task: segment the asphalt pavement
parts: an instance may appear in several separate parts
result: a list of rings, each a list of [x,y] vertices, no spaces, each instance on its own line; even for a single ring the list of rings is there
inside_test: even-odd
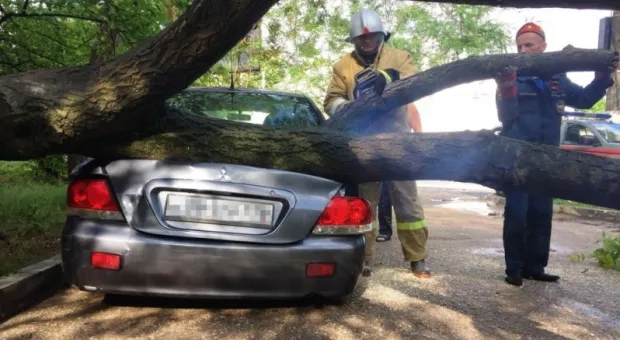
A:
[[[503,252],[501,238],[501,217],[488,216],[481,203],[468,200],[478,194],[457,189],[437,188],[423,185],[420,190],[430,227],[430,263],[435,275],[430,279],[415,279],[403,261],[398,239],[377,244],[377,257],[373,275],[362,281],[351,301],[342,306],[320,306],[297,302],[284,303],[272,302],[218,302],[139,298],[106,299],[100,294],[83,292],[70,288],[0,325],[0,339],[39,339],[44,340],[67,339],[377,339],[620,339],[620,273],[601,269],[591,261],[572,263],[568,257],[575,252],[589,253],[595,246],[602,232],[618,232],[618,225],[593,221],[580,221],[558,215],[554,225],[549,271],[562,276],[560,283],[543,283],[528,281],[519,289],[503,282]]]

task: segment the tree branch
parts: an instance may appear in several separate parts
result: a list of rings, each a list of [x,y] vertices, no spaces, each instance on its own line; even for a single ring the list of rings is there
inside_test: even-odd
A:
[[[620,3],[616,0],[416,0],[420,2],[447,3],[470,5],[482,5],[500,7],[527,8],[558,8],[581,9],[620,9]]]
[[[432,133],[417,134],[407,133],[393,133],[364,137],[349,137],[340,133],[324,129],[297,131],[278,129],[189,115],[170,109],[164,119],[158,119],[153,132],[159,129],[159,134],[151,136],[131,136],[137,140],[115,145],[101,143],[98,148],[84,148],[75,151],[81,154],[106,159],[131,158],[240,164],[306,173],[346,183],[356,183],[397,180],[443,180],[476,183],[497,189],[509,184],[536,193],[540,193],[584,203],[620,209],[620,159],[605,158],[543,145],[531,144],[498,136],[488,131],[476,132]]]
[[[570,71],[606,71],[613,62],[617,53],[612,51],[600,50],[577,49],[570,47],[560,52],[551,52],[537,55],[525,54],[513,54],[478,56],[470,57],[436,67],[390,84],[381,97],[373,94],[359,99],[335,114],[332,118],[327,121],[326,126],[343,131],[355,129],[358,134],[375,133],[380,127],[377,123],[380,116],[384,113],[444,89],[469,82],[493,78],[505,67],[509,65],[517,67],[519,76],[529,76],[534,75],[545,77]],[[390,117],[380,119],[389,121]]]
[[[75,67],[17,74],[0,78],[0,124],[7,133],[0,137],[0,149],[17,149],[21,155],[43,155],[57,146],[88,142],[117,132],[119,127],[130,128],[135,122],[148,120],[150,113],[168,97],[187,87],[227,53],[255,24],[277,0],[196,0],[179,19],[141,46],[105,63],[93,66]],[[33,144],[34,139],[43,144]]]
[[[24,11],[18,13],[12,12],[14,13],[5,13],[0,19],[0,25],[9,20],[13,18],[20,18],[18,17],[24,18],[28,17],[32,18],[45,17],[51,17],[68,18],[89,21],[97,23],[105,23],[105,21],[101,19],[70,14],[64,13],[55,13],[51,12],[37,13],[27,13]]]

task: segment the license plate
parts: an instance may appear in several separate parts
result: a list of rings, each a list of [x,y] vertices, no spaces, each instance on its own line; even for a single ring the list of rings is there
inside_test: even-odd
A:
[[[213,222],[243,224],[250,224],[270,227],[273,221],[274,205],[272,204],[241,200],[227,199],[209,196],[179,195],[168,195],[165,211],[165,215],[167,219],[194,222]]]

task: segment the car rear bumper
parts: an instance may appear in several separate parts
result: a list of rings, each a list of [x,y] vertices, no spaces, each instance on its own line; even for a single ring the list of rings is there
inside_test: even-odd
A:
[[[65,278],[71,284],[83,290],[118,294],[216,298],[293,298],[316,294],[330,298],[347,297],[354,289],[362,271],[365,245],[363,236],[329,237],[313,236],[295,244],[285,245],[266,245],[173,238],[151,235],[137,231],[123,223],[92,221],[75,218],[69,218],[62,237],[62,259]],[[91,268],[90,252],[104,252],[122,255],[121,270],[115,271]],[[306,265],[313,262],[335,262],[335,271],[332,277],[310,278],[306,277]]]

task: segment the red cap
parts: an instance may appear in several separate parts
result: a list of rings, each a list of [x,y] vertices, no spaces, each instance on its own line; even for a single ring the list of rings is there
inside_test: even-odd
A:
[[[540,36],[544,39],[545,39],[545,34],[542,28],[538,25],[534,23],[530,22],[529,22],[525,24],[517,31],[516,37],[520,36],[521,34],[528,33],[534,33],[539,35]]]

